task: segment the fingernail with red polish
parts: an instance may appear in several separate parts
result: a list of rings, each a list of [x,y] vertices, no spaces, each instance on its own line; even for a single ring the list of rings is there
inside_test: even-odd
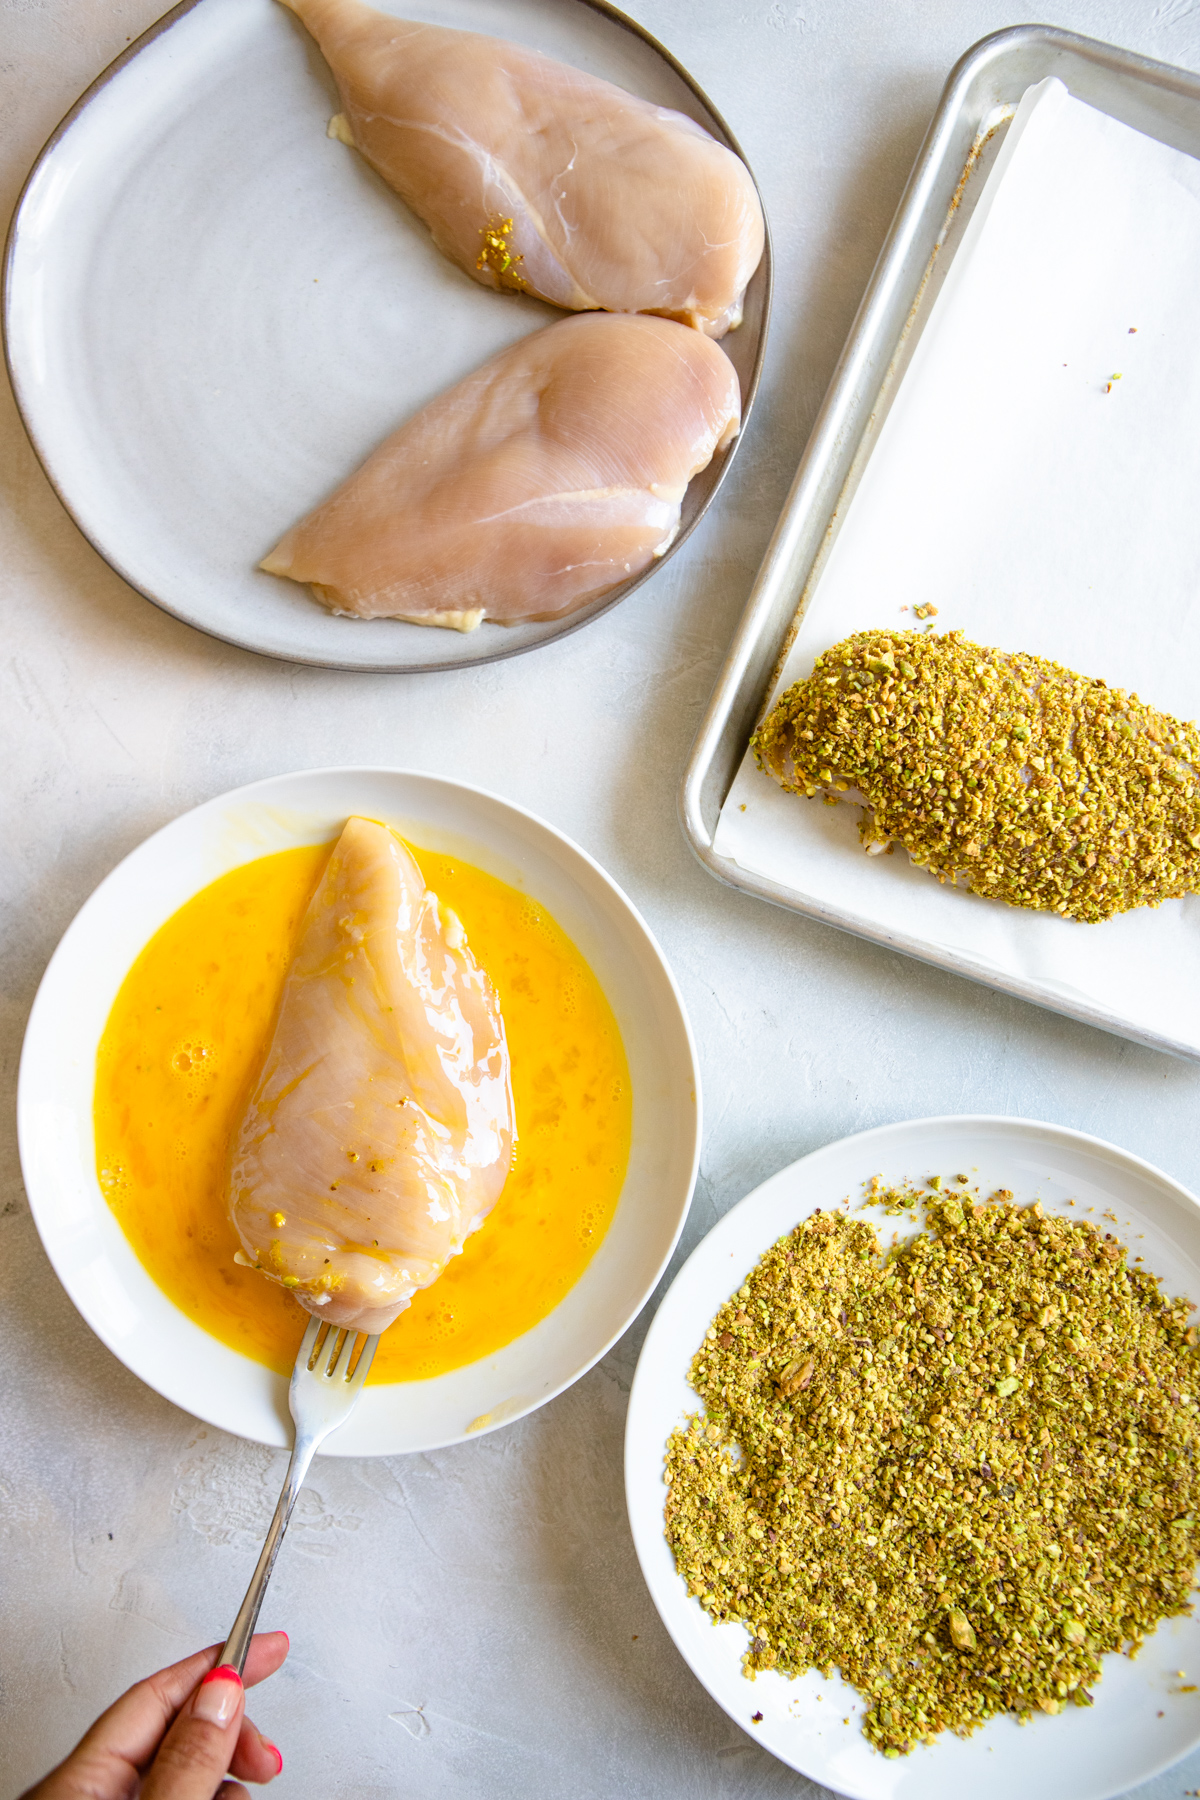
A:
[[[193,1704],[193,1716],[220,1727],[226,1727],[236,1715],[244,1687],[233,1666],[223,1665],[212,1670],[199,1685]]]
[[[277,1775],[282,1772],[283,1764],[283,1760],[282,1755],[277,1746],[260,1734],[260,1740],[264,1748],[268,1751],[276,1758],[277,1766],[275,1773]]]

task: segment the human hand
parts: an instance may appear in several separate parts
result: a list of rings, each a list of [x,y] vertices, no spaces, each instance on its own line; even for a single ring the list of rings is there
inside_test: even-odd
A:
[[[174,1800],[251,1800],[241,1780],[265,1783],[282,1770],[281,1753],[244,1717],[244,1688],[233,1669],[216,1669],[221,1646],[214,1645],[146,1678],[128,1691],[96,1721],[72,1753],[21,1800]],[[284,1631],[255,1635],[246,1660],[244,1687],[255,1685],[280,1668],[290,1648]]]

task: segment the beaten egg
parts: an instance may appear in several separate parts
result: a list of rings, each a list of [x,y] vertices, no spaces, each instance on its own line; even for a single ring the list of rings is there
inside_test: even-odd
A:
[[[97,1053],[94,1139],[101,1187],[134,1250],[156,1283],[187,1316],[225,1343],[283,1374],[289,1371],[308,1316],[289,1295],[233,1260],[240,1244],[223,1206],[229,1139],[261,1060],[304,913],[331,850],[329,844],[283,851],[243,865],[201,890],[162,926],[132,965],[115,1001]],[[428,885],[461,919],[472,953],[496,986],[507,1032],[519,1137],[512,1170],[493,1212],[439,1279],[422,1291],[381,1338],[370,1379],[374,1383],[435,1377],[497,1350],[540,1322],[578,1280],[612,1220],[628,1164],[632,1112],[630,1078],[618,1027],[600,985],[573,942],[536,900],[461,859],[411,846]]]

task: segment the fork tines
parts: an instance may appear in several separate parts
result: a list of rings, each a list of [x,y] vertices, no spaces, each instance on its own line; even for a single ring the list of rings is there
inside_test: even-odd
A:
[[[304,1365],[308,1371],[324,1379],[340,1378],[348,1382],[353,1379],[369,1340],[366,1334],[334,1326],[315,1317],[310,1322],[305,1333],[305,1342],[308,1352]]]

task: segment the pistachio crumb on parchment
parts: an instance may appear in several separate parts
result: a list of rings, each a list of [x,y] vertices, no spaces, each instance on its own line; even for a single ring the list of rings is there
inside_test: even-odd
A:
[[[714,1621],[742,1620],[751,1636],[743,1672],[840,1672],[866,1699],[863,1732],[885,1755],[896,1756],[948,1729],[965,1736],[994,1714],[1089,1704],[1105,1651],[1135,1651],[1162,1618],[1187,1611],[1200,1544],[1200,1382],[1191,1302],[1165,1299],[1153,1275],[1127,1266],[1125,1246],[1090,1225],[1014,1205],[1007,1189],[976,1205],[970,1195],[883,1188],[877,1177],[863,1202],[910,1215],[923,1199],[927,1229],[884,1255],[870,1224],[838,1213],[813,1214],[773,1247],[715,1318],[689,1372],[706,1410],[671,1435],[666,1458],[666,1531],[679,1571]]]
[[[751,739],[758,763],[787,790],[833,801],[851,790],[867,804],[859,835],[870,853],[901,843],[913,859],[940,879],[988,897],[1090,923],[1200,889],[1200,733],[1195,726],[1148,707],[1138,697],[1035,656],[978,646],[955,631],[942,635],[882,630],[854,634],[818,657],[812,675],[785,692]]]

